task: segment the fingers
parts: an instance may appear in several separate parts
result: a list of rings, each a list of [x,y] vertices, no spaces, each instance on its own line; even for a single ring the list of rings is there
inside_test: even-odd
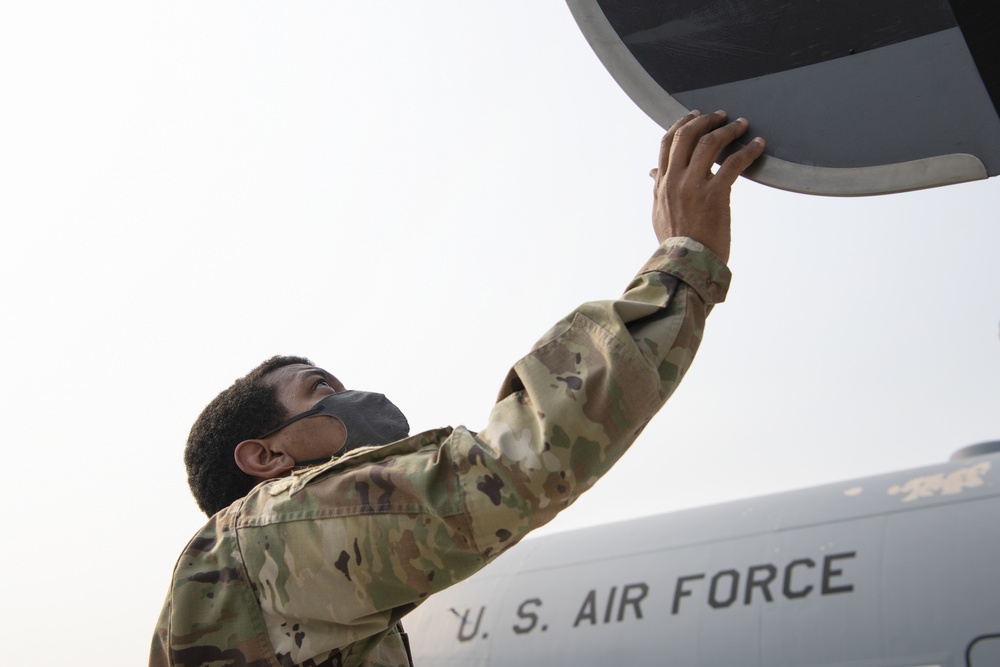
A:
[[[727,114],[722,110],[703,116],[697,111],[692,111],[671,126],[661,140],[658,167],[650,170],[650,176],[657,182],[671,172],[678,173],[683,171],[706,178],[713,177],[711,169],[723,150],[747,131],[749,124],[746,119],[740,118],[726,124]],[[724,161],[715,176],[730,187],[739,175],[764,152],[764,140],[758,137],[747,145],[736,150]]]
[[[761,137],[757,137],[749,143],[736,151],[726,158],[715,175],[715,178],[720,179],[727,187],[731,187],[742,172],[746,169],[764,152],[765,142]]]
[[[720,153],[745,133],[750,125],[745,118],[739,118],[729,123],[725,123],[726,115],[725,111],[718,111],[685,126],[674,140],[671,156],[671,166],[675,169],[681,169],[686,166],[689,174],[707,179],[712,177],[712,167],[719,158]],[[724,184],[731,186],[739,175],[763,152],[764,144],[762,139],[758,139],[735,151],[723,163],[724,169],[720,167],[721,179]]]
[[[698,139],[691,157],[690,164],[695,173],[709,175],[712,167],[719,158],[720,152],[745,133],[749,125],[748,121],[743,118],[739,118],[727,124],[720,123],[718,127],[707,133]],[[722,116],[720,120],[724,121],[726,117]]]
[[[700,116],[686,123],[677,129],[676,135],[671,142],[669,160],[670,171],[679,172],[687,169],[702,138],[723,124],[727,114],[723,111],[717,111],[711,114]]]
[[[651,170],[650,174],[654,179],[661,175],[666,174],[674,139],[678,131],[684,126],[697,118],[702,114],[697,110],[693,110],[677,121],[670,127],[662,138],[661,143],[658,161],[658,169]],[[655,176],[653,171],[657,171]]]

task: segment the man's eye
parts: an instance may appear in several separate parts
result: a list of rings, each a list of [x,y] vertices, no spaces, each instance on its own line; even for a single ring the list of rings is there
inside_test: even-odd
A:
[[[322,386],[326,386],[328,387],[330,386],[327,380],[323,379],[319,379],[316,383],[314,387],[314,389],[316,389]]]

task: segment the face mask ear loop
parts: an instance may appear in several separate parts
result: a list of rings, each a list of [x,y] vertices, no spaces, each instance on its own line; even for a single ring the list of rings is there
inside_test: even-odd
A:
[[[295,468],[300,468],[328,462],[346,453],[349,450],[345,441],[345,444],[332,455],[328,457],[319,458],[298,462],[296,463]]]
[[[330,462],[336,455],[333,457],[325,457],[298,462],[292,467],[296,469],[308,467],[319,464],[326,463]]]
[[[299,420],[316,415],[323,409],[318,403],[316,406],[304,412],[294,416],[282,422],[277,426],[257,438],[258,439],[263,439],[271,435],[293,423]]]

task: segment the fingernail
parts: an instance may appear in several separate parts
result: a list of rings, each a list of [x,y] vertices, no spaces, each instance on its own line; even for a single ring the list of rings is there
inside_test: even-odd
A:
[[[691,110],[690,113],[690,115],[695,116],[700,116],[701,114],[702,113],[698,110]]]
[[[727,115],[726,111],[722,110],[718,110],[714,112],[714,115],[721,116],[719,117],[724,117]]]

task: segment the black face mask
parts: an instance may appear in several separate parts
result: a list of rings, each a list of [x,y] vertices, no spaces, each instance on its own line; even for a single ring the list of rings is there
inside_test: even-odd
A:
[[[344,425],[347,435],[345,443],[333,456],[339,456],[353,449],[365,446],[382,445],[401,440],[409,435],[409,424],[400,410],[382,394],[362,391],[344,391],[325,397],[310,409],[288,419],[258,438],[263,439],[299,420],[320,415],[335,417]],[[297,462],[298,467],[328,461],[328,457],[306,461]]]

